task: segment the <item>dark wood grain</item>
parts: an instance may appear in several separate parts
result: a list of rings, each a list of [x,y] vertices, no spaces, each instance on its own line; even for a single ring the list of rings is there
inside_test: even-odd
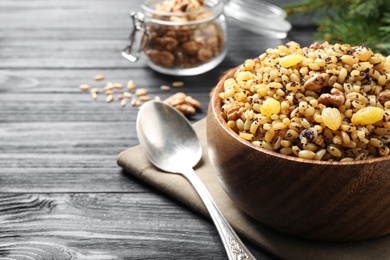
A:
[[[147,67],[143,57],[138,63],[131,63],[121,57],[120,52],[127,44],[131,25],[128,13],[139,8],[140,1],[133,0],[97,1],[39,0],[2,0],[0,4],[0,259],[226,259],[222,244],[212,223],[179,203],[127,174],[116,163],[116,157],[122,150],[138,144],[135,129],[135,121],[138,109],[129,105],[121,107],[117,101],[107,104],[102,93],[94,102],[87,93],[80,91],[79,85],[84,83],[101,89],[108,81],[125,84],[131,79],[139,87],[147,88],[151,97],[159,96],[163,99],[178,91],[183,91],[202,102],[202,111],[189,119],[194,122],[206,117],[210,92],[224,71],[241,63],[245,58],[257,56],[267,48],[289,40],[270,39],[262,36],[252,35],[231,23],[228,28],[229,52],[222,64],[215,69],[203,75],[194,77],[173,77],[156,73]],[[296,31],[292,35],[304,45],[312,41],[311,30]],[[275,258],[263,250],[248,244],[257,259],[270,259]],[[168,85],[177,80],[184,81],[184,87],[166,92],[160,90],[161,85]],[[93,80],[96,74],[102,74],[107,78],[100,83]]]
[[[0,243],[0,256],[4,256],[17,258],[30,256],[34,259],[82,259],[86,258],[95,259],[104,259],[147,258],[151,259],[178,258],[195,253],[207,258],[208,254],[214,254],[221,249],[216,233],[205,220],[177,207],[170,201],[161,196],[146,193],[116,194],[97,193],[91,194],[77,193],[67,194],[5,194],[0,197],[1,212]],[[180,247],[184,244],[191,244],[191,247],[185,248],[180,251],[172,250]],[[217,259],[225,259],[222,254]]]

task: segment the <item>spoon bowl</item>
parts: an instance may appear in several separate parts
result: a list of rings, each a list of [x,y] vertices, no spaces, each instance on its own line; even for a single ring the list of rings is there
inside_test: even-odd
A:
[[[148,101],[142,105],[137,117],[137,132],[140,143],[146,155],[152,164],[163,171],[180,174],[186,178],[192,185],[198,193],[204,204],[208,210],[218,231],[229,258],[230,259],[255,259],[225,219],[215,203],[207,189],[192,168],[198,163],[202,155],[201,145],[197,136],[189,121],[179,112],[174,108],[162,102],[156,101]]]
[[[137,134],[140,142],[149,160],[158,168],[167,172],[179,172],[182,167],[194,167],[199,161],[202,155],[202,149],[198,138],[190,123],[182,114],[177,112],[173,107],[169,106],[162,102],[152,101],[144,104],[140,110],[137,119]]]

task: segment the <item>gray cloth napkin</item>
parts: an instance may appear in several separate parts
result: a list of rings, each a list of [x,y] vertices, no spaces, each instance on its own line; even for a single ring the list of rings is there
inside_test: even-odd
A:
[[[338,243],[324,242],[306,240],[283,234],[273,230],[253,220],[236,207],[220,186],[213,168],[208,158],[206,134],[206,120],[202,119],[193,125],[202,144],[203,156],[200,162],[195,169],[196,172],[207,188],[226,219],[240,236],[247,239],[255,244],[284,259],[390,259],[390,236],[363,241]],[[191,208],[200,213],[209,216],[207,211],[201,200],[189,182],[183,176],[172,174],[163,174],[150,163],[144,154],[140,146],[134,146],[120,153],[116,162],[128,172],[187,205]]]

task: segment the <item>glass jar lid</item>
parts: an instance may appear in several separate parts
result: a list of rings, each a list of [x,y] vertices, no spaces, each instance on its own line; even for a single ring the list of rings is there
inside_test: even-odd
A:
[[[226,16],[235,20],[239,26],[254,33],[276,38],[285,38],[290,30],[292,25],[285,19],[287,15],[284,10],[277,6],[260,0],[227,0],[224,9]]]

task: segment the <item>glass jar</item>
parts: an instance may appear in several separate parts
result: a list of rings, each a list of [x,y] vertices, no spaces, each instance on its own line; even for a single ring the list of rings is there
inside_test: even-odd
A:
[[[148,65],[153,69],[164,74],[175,75],[195,75],[203,73],[212,69],[218,65],[224,58],[227,52],[227,44],[226,21],[223,12],[225,0],[190,0],[186,1],[164,0],[144,0],[141,6],[142,12],[132,12],[131,16],[133,23],[133,29],[130,35],[130,44],[122,51],[122,55],[127,59],[133,62],[137,61],[142,52],[146,56]]]

